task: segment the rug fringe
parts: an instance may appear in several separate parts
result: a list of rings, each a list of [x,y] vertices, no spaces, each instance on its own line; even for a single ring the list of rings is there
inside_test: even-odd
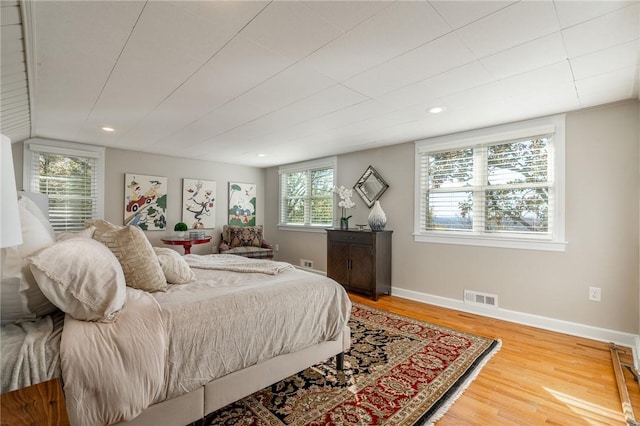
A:
[[[496,339],[497,344],[491,348],[491,349],[473,369],[473,370],[464,380],[460,385],[454,394],[450,396],[448,400],[442,406],[438,408],[436,412],[423,422],[414,424],[416,426],[432,426],[445,415],[448,411],[464,392],[473,381],[474,381],[491,358],[501,349],[502,343],[501,339]]]

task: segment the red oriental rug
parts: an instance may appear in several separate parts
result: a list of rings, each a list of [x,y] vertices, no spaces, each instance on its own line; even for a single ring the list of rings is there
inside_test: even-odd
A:
[[[278,425],[416,425],[431,424],[441,417],[477,375],[482,367],[500,347],[500,341],[478,336],[394,314],[359,304],[354,304],[350,321],[352,336],[352,347],[345,355],[345,369],[337,372],[333,360],[318,364],[206,416],[200,424],[213,425],[273,426]]]

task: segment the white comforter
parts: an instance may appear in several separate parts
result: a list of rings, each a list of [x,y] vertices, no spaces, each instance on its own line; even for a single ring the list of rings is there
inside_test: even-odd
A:
[[[66,404],[71,424],[77,426],[104,425],[135,417],[146,407],[159,400],[163,392],[167,337],[159,305],[151,295],[143,291],[127,288],[127,296],[124,306],[115,322],[107,323],[79,321],[66,314],[60,347],[60,354]]]
[[[291,353],[322,341],[335,340],[348,321],[351,305],[346,293],[340,285],[325,277],[294,269],[287,269],[275,275],[223,271],[208,269],[194,269],[198,281],[185,285],[172,285],[167,292],[150,294],[127,288],[127,301],[115,324],[95,324],[66,318],[61,345],[62,368],[68,411],[73,425],[101,425],[132,419],[151,404],[187,393],[217,378],[281,354]]]

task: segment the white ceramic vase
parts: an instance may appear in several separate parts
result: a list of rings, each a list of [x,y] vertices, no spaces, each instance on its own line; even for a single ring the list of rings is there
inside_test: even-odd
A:
[[[381,207],[380,202],[376,200],[373,207],[370,212],[368,218],[368,224],[372,231],[381,231],[385,228],[387,221],[386,215]]]

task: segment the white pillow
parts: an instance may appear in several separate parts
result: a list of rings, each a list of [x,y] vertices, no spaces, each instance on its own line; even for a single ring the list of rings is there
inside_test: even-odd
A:
[[[55,238],[51,229],[43,224],[42,217],[38,218],[31,210],[36,205],[26,197],[20,197],[19,206],[23,244],[3,249],[2,275],[0,285],[0,316],[3,323],[34,319],[55,312],[56,308],[41,292],[29,268],[29,263],[27,258],[37,252],[54,244]]]
[[[80,231],[74,232],[64,232],[56,234],[56,241],[62,241],[67,240],[73,238],[92,238],[95,230],[97,229],[94,225],[84,229]]]
[[[185,284],[193,281],[197,278],[194,273],[181,255],[177,252],[169,248],[153,247],[156,253],[167,282],[171,284]]]
[[[89,238],[73,238],[56,243],[30,258],[30,268],[41,290],[51,302],[77,320],[111,322],[116,318],[125,301],[126,291],[126,283],[119,261],[111,251],[101,243]]]
[[[55,232],[48,218],[45,214],[32,199],[22,194],[18,195],[18,204],[23,206],[27,210],[35,216],[38,220],[46,229],[48,233],[51,237],[55,239]]]

